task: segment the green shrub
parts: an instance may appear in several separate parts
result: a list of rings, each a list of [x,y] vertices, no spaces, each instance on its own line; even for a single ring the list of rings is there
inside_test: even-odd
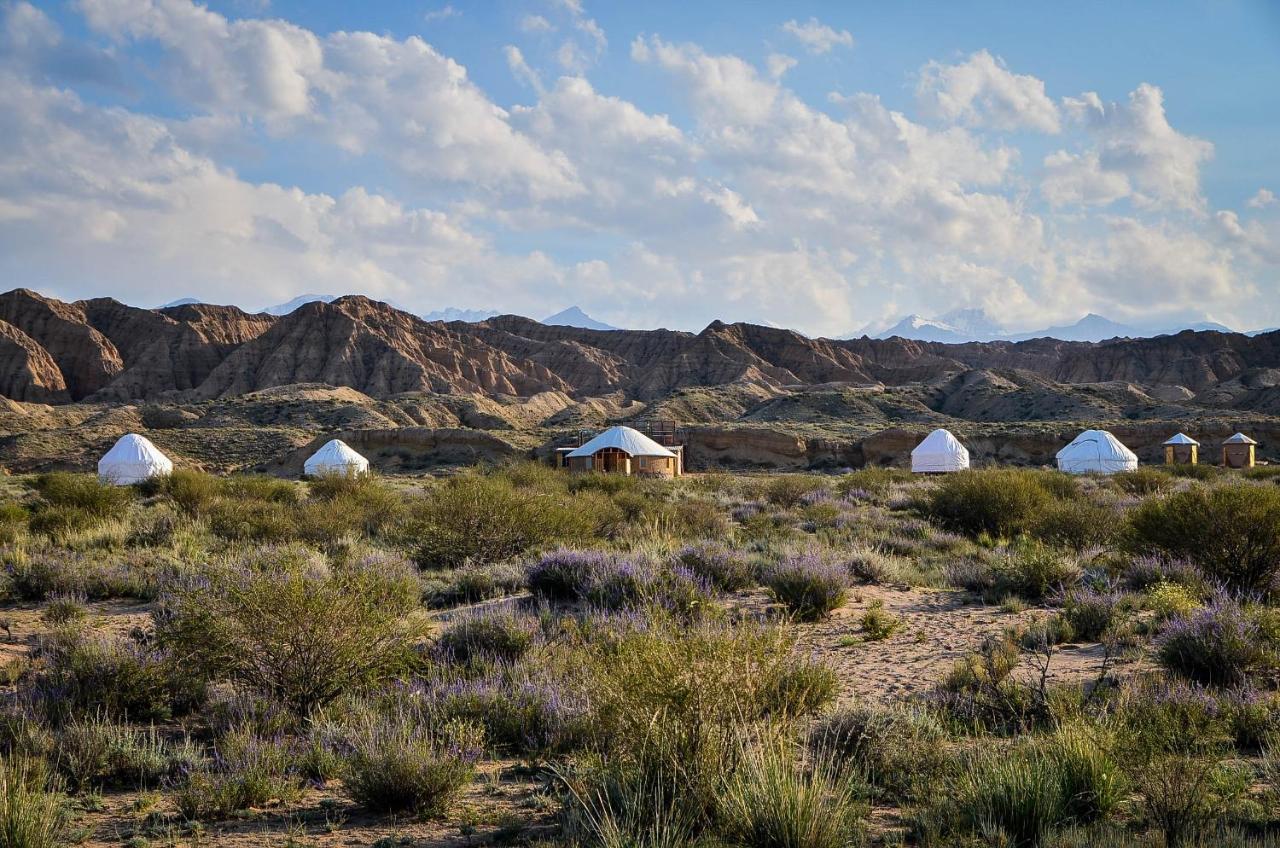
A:
[[[900,629],[902,625],[902,620],[886,611],[882,600],[877,599],[870,604],[860,619],[860,626],[865,638],[870,641],[881,641],[887,639]]]
[[[799,556],[786,559],[771,568],[766,576],[765,583],[774,599],[783,604],[794,617],[801,621],[816,621],[827,617],[830,613],[844,604],[848,596],[849,575],[844,567],[830,563],[813,556]]]
[[[247,562],[212,572],[209,582],[179,588],[156,622],[159,643],[188,658],[209,677],[227,676],[286,704],[300,717],[344,694],[371,685],[412,668],[417,659],[413,647],[420,631],[407,617],[419,606],[417,579],[406,563],[376,558],[329,568],[287,559],[282,562]]]
[[[44,608],[41,612],[41,616],[44,621],[54,626],[81,620],[87,616],[88,610],[86,603],[86,599],[83,594],[73,592],[50,596],[47,600]]]
[[[789,509],[799,506],[806,495],[826,486],[821,478],[803,474],[779,474],[770,476],[763,487],[763,494],[766,501],[775,506],[785,509]]]
[[[589,541],[609,532],[622,515],[609,498],[590,491],[568,498],[518,490],[502,478],[467,474],[448,480],[427,493],[416,506],[408,523],[416,562],[424,568],[454,568],[468,562],[483,564],[509,559],[532,550],[557,544]]]
[[[866,467],[842,476],[836,484],[836,491],[842,496],[847,496],[854,492],[860,491],[879,496],[887,494],[895,483],[907,483],[913,478],[909,471],[902,469],[875,467]]]
[[[0,761],[0,845],[13,848],[56,848],[63,843],[64,813],[61,795],[56,789],[50,791],[46,788],[44,769],[28,760],[3,757]]]
[[[858,798],[856,785],[828,758],[802,765],[789,742],[774,737],[745,747],[739,766],[730,777],[720,804],[720,818],[724,834],[732,844],[756,846],[760,848],[844,848],[859,839],[861,821],[867,810]]]
[[[343,790],[356,802],[371,810],[381,812],[410,812],[423,817],[442,816],[453,800],[470,781],[474,773],[474,764],[480,753],[483,736],[475,726],[454,722],[431,725],[419,716],[397,713],[387,716],[368,714],[348,733],[347,744],[350,750],[343,772]]]
[[[1039,848],[1053,829],[1069,823],[1071,819],[1060,771],[1054,762],[1032,746],[982,756],[972,767],[963,771],[958,782],[954,811],[959,827],[966,831],[980,833],[993,841],[999,838],[1013,848]]]
[[[1107,634],[1113,631],[1120,620],[1122,611],[1129,602],[1125,596],[1113,591],[1099,591],[1091,588],[1079,587],[1067,591],[1063,597],[1062,615],[1074,634],[1074,638],[1087,641],[1099,641]]]
[[[221,480],[224,495],[236,500],[269,502],[290,506],[296,506],[302,502],[304,490],[299,484],[278,478],[261,475],[234,475]]]
[[[1145,501],[1130,513],[1127,542],[1135,552],[1189,560],[1231,589],[1250,592],[1271,591],[1280,566],[1280,489],[1241,483],[1209,486],[1198,485],[1183,491]]]
[[[175,469],[172,473],[162,477],[152,478],[140,485],[140,489],[147,495],[167,495],[184,514],[191,516],[201,516],[206,512],[223,492],[224,487],[221,479],[209,474],[189,469]]]
[[[994,590],[999,598],[1012,593],[1029,600],[1041,600],[1053,591],[1071,587],[1080,580],[1081,569],[1075,559],[1050,546],[1035,541],[1023,539],[1011,546],[993,560],[991,568]]]
[[[1030,522],[1029,531],[1034,537],[1050,545],[1065,547],[1078,551],[1094,546],[1104,546],[1113,541],[1117,534],[1116,510],[1112,507],[1103,506],[1086,499],[1080,498],[1053,501],[1046,505],[1040,513]]]
[[[216,498],[206,509],[205,515],[210,531],[225,540],[240,542],[283,542],[298,537],[300,526],[296,513],[290,506],[280,502],[228,496]]]
[[[423,593],[430,606],[441,607],[480,602],[512,594],[525,587],[525,568],[515,563],[497,563],[489,565],[467,565],[443,575],[438,574],[428,580]]]
[[[33,486],[46,504],[55,507],[71,508],[98,518],[117,518],[122,516],[134,498],[134,490],[129,487],[111,485],[100,482],[95,475],[54,472],[41,475],[35,479]]]
[[[997,537],[1009,538],[1024,530],[1049,504],[1053,497],[1038,477],[1032,473],[1003,469],[959,472],[947,475],[935,489],[927,506],[929,516],[945,528],[973,536],[985,533]]]

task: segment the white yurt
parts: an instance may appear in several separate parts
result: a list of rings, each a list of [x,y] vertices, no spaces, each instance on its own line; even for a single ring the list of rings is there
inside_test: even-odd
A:
[[[120,438],[99,461],[97,467],[99,479],[103,482],[115,485],[131,485],[154,477],[167,475],[173,472],[173,463],[146,437],[130,433]]]
[[[369,473],[369,461],[340,439],[332,439],[304,462],[304,472],[306,476],[316,477],[330,475],[357,475]]]
[[[1078,435],[1072,442],[1058,452],[1056,456],[1059,469],[1072,474],[1092,473],[1110,474],[1135,470],[1138,466],[1138,457],[1107,430],[1087,430]]]
[[[959,471],[970,467],[969,451],[950,431],[943,429],[935,429],[911,453],[912,473],[941,473]]]

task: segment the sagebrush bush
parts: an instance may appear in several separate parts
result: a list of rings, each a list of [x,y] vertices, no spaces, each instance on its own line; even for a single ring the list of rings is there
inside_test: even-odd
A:
[[[38,670],[24,683],[23,696],[51,722],[61,724],[71,719],[100,713],[136,721],[163,721],[199,706],[206,696],[205,680],[168,651],[116,636],[88,634],[73,628],[59,628],[38,640],[35,656]]]
[[[446,572],[438,573],[428,581],[424,589],[424,597],[431,606],[444,607],[489,600],[515,593],[526,586],[526,569],[520,565],[513,563],[498,563],[490,565],[468,565]]]
[[[1178,493],[1147,499],[1130,513],[1127,540],[1131,549],[1138,553],[1186,559],[1196,564],[1208,575],[1231,589],[1248,592],[1267,592],[1273,590],[1280,567],[1280,488],[1241,483],[1207,486],[1198,484]]]
[[[409,812],[425,817],[441,816],[472,778],[476,761],[480,755],[483,735],[475,726],[459,722],[431,723],[429,717],[394,711],[390,716],[366,712],[348,732],[346,742],[348,752],[343,769],[343,789],[357,803],[377,812]]]
[[[1226,596],[1218,596],[1207,606],[1170,620],[1159,637],[1157,655],[1162,665],[1175,674],[1195,682],[1219,686],[1236,686],[1247,682],[1253,674],[1274,664],[1274,646],[1265,638],[1257,622],[1241,604]]]
[[[1173,480],[1170,475],[1154,468],[1142,467],[1133,470],[1112,475],[1109,479],[1120,490],[1133,495],[1146,496],[1169,490],[1173,485]]]
[[[947,475],[933,491],[927,509],[930,517],[945,528],[973,536],[985,533],[997,537],[1010,538],[1026,529],[1031,522],[1047,508],[1053,498],[1040,475],[1030,472],[1001,469],[965,471]]]
[[[446,720],[457,720],[484,728],[485,741],[501,750],[518,755],[536,757],[567,753],[587,746],[591,741],[588,731],[588,706],[584,699],[563,687],[549,681],[485,679],[450,683],[427,690],[425,697],[433,706],[432,713]]]
[[[811,555],[787,557],[769,569],[764,581],[774,599],[783,604],[794,617],[801,621],[816,621],[824,618],[844,604],[848,596],[849,575],[846,568]]]
[[[196,757],[190,748],[181,748],[171,754],[170,747],[163,742],[154,727],[141,728],[128,725],[102,715],[75,719],[59,729],[56,742],[55,763],[57,770],[65,776],[72,787],[79,789],[121,788],[135,789],[158,785],[177,766],[188,766]]]
[[[722,592],[735,592],[755,585],[754,573],[750,563],[741,553],[719,543],[704,543],[685,547],[675,554],[675,561]]]
[[[478,660],[500,661],[510,663],[520,659],[533,645],[538,629],[536,620],[505,608],[459,617],[442,632],[437,642],[439,652],[451,662],[465,664]]]
[[[217,755],[212,763],[185,770],[173,793],[174,804],[181,815],[188,820],[205,820],[226,818],[238,811],[260,806],[272,801],[286,803],[295,799],[300,791],[300,781],[294,767],[294,755],[287,740],[281,738],[265,739],[245,729],[236,729],[227,733],[217,744]]]
[[[1109,588],[1078,587],[1065,592],[1062,599],[1062,616],[1070,626],[1075,638],[1087,641],[1098,641],[1114,631],[1130,601],[1126,596]]]
[[[157,618],[157,637],[162,644],[187,657],[210,678],[230,677],[287,704],[301,717],[336,698],[412,669],[418,658],[413,648],[421,629],[408,617],[419,605],[418,581],[407,563],[393,558],[375,557],[331,567],[321,563],[286,560],[264,569],[252,553],[245,561],[212,571],[209,580],[179,587]]]
[[[770,477],[763,485],[762,492],[765,500],[773,505],[787,510],[801,505],[805,496],[824,488],[826,484],[820,478],[804,474],[778,474]]]

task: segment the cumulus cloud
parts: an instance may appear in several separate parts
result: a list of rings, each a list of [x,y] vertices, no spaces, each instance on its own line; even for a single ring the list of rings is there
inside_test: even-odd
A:
[[[510,127],[507,114],[469,80],[464,68],[419,38],[396,39],[365,32],[337,32],[323,38],[283,20],[231,20],[184,0],[81,0],[89,25],[119,40],[144,40],[159,43],[173,72],[165,76],[178,92],[211,115],[239,115],[262,122],[274,136],[304,134],[325,137],[349,153],[378,152],[413,177],[518,189],[543,197],[580,191],[569,162],[537,147]]]
[[[461,16],[462,12],[451,5],[444,5],[446,6],[431,10],[424,14],[424,20],[427,22],[435,22]]]
[[[783,24],[782,30],[797,39],[808,52],[819,55],[828,53],[836,46],[850,48],[855,44],[852,35],[846,30],[838,30],[823,24],[813,16],[807,22],[801,23],[793,19]]]
[[[1213,155],[1213,145],[1206,141],[1180,133],[1169,124],[1164,108],[1163,93],[1158,87],[1143,83],[1131,93],[1125,103],[1105,103],[1096,93],[1088,92],[1076,98],[1065,98],[1066,112],[1098,142],[1094,154],[1099,172],[1125,177],[1133,185],[1132,198],[1141,205],[1162,205],[1196,211],[1203,206],[1199,180],[1199,167]]]
[[[948,65],[930,61],[921,71],[916,91],[917,101],[923,113],[936,119],[1006,130],[1028,129],[1048,133],[1058,133],[1061,125],[1058,107],[1046,94],[1044,82],[1033,76],[1014,74],[998,59],[984,49],[973,54],[963,63]]]
[[[1268,189],[1264,188],[1260,188],[1257,193],[1248,200],[1247,204],[1250,208],[1259,209],[1265,208],[1275,204],[1278,201],[1276,195]]]

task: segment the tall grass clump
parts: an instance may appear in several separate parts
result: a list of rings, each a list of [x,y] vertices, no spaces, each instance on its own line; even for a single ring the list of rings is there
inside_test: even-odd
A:
[[[858,798],[858,782],[842,771],[831,757],[820,754],[803,764],[791,743],[782,738],[767,737],[760,742],[746,745],[724,791],[719,813],[723,834],[733,844],[756,846],[760,848],[843,848],[857,841],[866,807]]]
[[[0,844],[9,848],[52,848],[64,844],[62,838],[65,816],[60,792],[47,790],[45,769],[24,758],[0,757]]]
[[[89,515],[101,518],[118,517],[134,499],[134,490],[130,487],[110,485],[99,481],[96,476],[89,474],[75,474],[64,472],[53,472],[38,476],[33,483],[33,487],[39,494],[43,502],[51,506],[77,509]]]
[[[1035,473],[1005,469],[966,471],[948,475],[935,488],[926,506],[927,514],[944,528],[972,536],[984,534],[999,538],[1010,538],[1021,532],[1048,507],[1054,497]]]
[[[1081,579],[1081,569],[1075,558],[1058,549],[1034,540],[1023,538],[997,554],[991,563],[992,587],[999,597],[1013,594],[1034,601],[1041,600],[1054,591],[1071,587]]]
[[[466,664],[476,661],[493,661],[510,663],[520,659],[533,646],[538,630],[536,620],[506,608],[462,616],[448,626],[441,634],[437,642],[438,651],[451,662]]]
[[[348,752],[342,773],[344,790],[356,803],[376,812],[408,812],[425,817],[440,817],[472,778],[475,764],[481,752],[483,734],[474,726],[458,722],[435,723],[429,717],[398,710],[389,714],[365,713],[347,733],[346,744]]]
[[[903,705],[886,706],[873,703],[861,703],[838,710],[822,719],[809,733],[808,745],[816,753],[837,758],[844,770],[859,775],[894,800],[922,799],[935,782],[950,772],[953,762],[948,746],[949,736],[940,722],[926,710]]]
[[[826,561],[815,555],[789,556],[768,570],[764,582],[774,599],[783,604],[797,620],[809,622],[826,618],[830,613],[844,604],[848,597],[849,572],[844,566]]]
[[[1280,488],[1241,483],[1214,485],[1196,485],[1183,491],[1146,500],[1130,513],[1127,541],[1133,552],[1187,560],[1197,565],[1208,575],[1231,589],[1247,592],[1273,592],[1280,565]]]

